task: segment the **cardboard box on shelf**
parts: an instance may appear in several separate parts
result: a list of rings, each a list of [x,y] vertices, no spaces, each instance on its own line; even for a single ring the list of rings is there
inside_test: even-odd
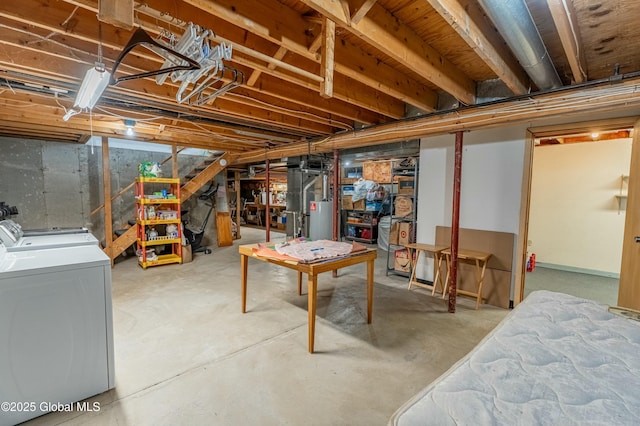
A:
[[[412,224],[407,222],[399,222],[398,241],[398,245],[405,245],[411,243],[412,237]]]
[[[407,249],[401,249],[395,250],[394,257],[394,270],[402,272],[410,272],[410,260],[409,255]]]
[[[415,181],[413,177],[399,177],[397,178],[398,182],[398,194],[412,194],[414,193],[414,189]]]
[[[355,210],[364,211],[366,207],[366,203],[365,199],[360,199],[360,200],[353,202],[353,210]]]
[[[343,195],[342,198],[342,209],[347,210],[353,210],[353,206],[352,197],[351,195]]]
[[[395,198],[394,205],[395,216],[400,217],[406,217],[411,215],[414,209],[413,202],[411,198],[404,195],[399,195]]]
[[[381,161],[368,161],[363,163],[363,173],[362,175],[363,179],[373,181],[377,183],[387,183],[391,182],[391,160],[383,160]]]

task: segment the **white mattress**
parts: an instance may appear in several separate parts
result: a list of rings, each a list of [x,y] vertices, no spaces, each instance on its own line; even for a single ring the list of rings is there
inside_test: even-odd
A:
[[[513,311],[474,349],[443,375],[402,406],[390,419],[390,425],[586,425],[640,425],[640,322],[610,314],[605,305],[563,294],[539,290],[531,294]]]

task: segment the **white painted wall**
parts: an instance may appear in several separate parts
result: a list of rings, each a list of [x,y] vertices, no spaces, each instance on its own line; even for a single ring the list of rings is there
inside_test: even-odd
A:
[[[463,136],[462,178],[461,184],[460,227],[518,234],[526,130],[526,126],[519,125],[495,129],[466,132]],[[435,226],[450,226],[451,222],[455,139],[453,134],[421,139],[418,208],[417,242],[431,244],[435,242]],[[418,265],[417,276],[430,281],[433,277],[433,264],[430,258]]]
[[[536,253],[536,261],[581,270],[585,270],[617,276],[620,272],[625,216],[624,211],[619,213],[615,194],[619,194],[621,174],[628,175],[631,155],[631,138],[592,143],[584,143],[535,147],[534,152],[529,230],[530,252]]]

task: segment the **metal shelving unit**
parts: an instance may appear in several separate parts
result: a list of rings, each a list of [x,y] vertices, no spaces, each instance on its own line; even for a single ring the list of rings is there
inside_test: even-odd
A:
[[[418,158],[414,157],[410,157],[402,161],[394,162],[392,169],[392,182],[390,194],[391,200],[391,222],[389,240],[389,249],[387,252],[387,275],[393,274],[410,277],[411,271],[411,264],[410,259],[400,262],[400,266],[406,265],[409,267],[404,271],[396,268],[396,251],[404,249],[403,243],[410,243],[415,242],[416,229],[417,223],[417,207],[418,175],[419,169]],[[403,214],[406,210],[407,203],[410,203],[411,209],[411,214]],[[398,241],[393,238],[395,226],[398,228]]]
[[[347,211],[346,219],[344,223],[345,227],[344,234],[346,240],[356,241],[371,244],[375,244],[377,240],[377,234],[378,230],[377,221],[377,211],[352,211]]]

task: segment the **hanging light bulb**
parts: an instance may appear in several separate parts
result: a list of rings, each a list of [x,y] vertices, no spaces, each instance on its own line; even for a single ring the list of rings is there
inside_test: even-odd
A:
[[[126,129],[125,133],[126,133],[127,136],[132,136],[135,134],[134,130],[135,124],[136,124],[134,120],[130,119],[125,119],[124,122]]]

